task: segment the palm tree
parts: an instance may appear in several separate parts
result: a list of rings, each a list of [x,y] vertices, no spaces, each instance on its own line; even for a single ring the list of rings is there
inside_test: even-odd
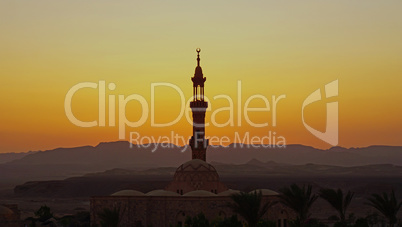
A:
[[[102,227],[118,227],[120,222],[120,209],[115,208],[112,210],[108,208],[104,208],[102,212],[98,213],[100,219],[100,223]]]
[[[42,222],[43,222],[53,217],[53,213],[51,211],[50,207],[46,206],[48,205],[44,205],[42,206],[38,209],[38,210],[34,212],[35,216],[37,216],[39,221]]]
[[[388,197],[388,194],[384,192],[382,196],[378,194],[372,194],[372,196],[367,200],[369,201],[368,205],[370,205],[376,209],[380,212],[388,219],[389,225],[391,227],[395,226],[394,225],[397,221],[397,214],[402,205],[402,201],[398,203],[395,194],[393,189]]]
[[[249,227],[255,227],[264,215],[268,210],[274,203],[268,202],[262,205],[262,195],[261,191],[255,191],[250,193],[242,192],[232,195],[231,197],[234,203],[230,203],[228,207],[231,207],[233,211],[243,217],[246,222],[247,222]]]
[[[237,215],[232,215],[230,218],[226,217],[222,220],[218,220],[215,224],[215,226],[213,222],[212,226],[219,227],[229,227],[227,226],[234,227],[243,227],[243,226],[242,222],[239,221]]]
[[[327,201],[339,214],[339,216],[342,226],[346,226],[346,211],[351,202],[352,199],[355,193],[348,191],[346,195],[344,197],[342,190],[340,189],[336,190],[332,189],[321,189],[320,192],[320,197]]]
[[[197,215],[198,216],[193,217],[189,217],[189,215],[186,219],[185,224],[186,227],[207,227],[211,226],[208,219],[205,216],[202,212]]]
[[[296,212],[298,216],[298,222],[300,222],[300,226],[303,226],[310,215],[309,210],[312,205],[316,200],[318,196],[312,193],[312,185],[305,186],[305,184],[302,188],[295,184],[293,184],[288,188],[279,189],[281,193],[280,197],[283,204],[284,204]]]

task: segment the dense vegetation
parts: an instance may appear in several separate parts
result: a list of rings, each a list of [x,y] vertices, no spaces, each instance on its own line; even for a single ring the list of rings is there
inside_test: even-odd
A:
[[[353,201],[354,193],[349,191],[345,193],[340,189],[330,189],[324,188],[319,190],[319,193],[313,193],[312,185],[305,185],[301,186],[293,184],[288,187],[280,189],[280,202],[294,211],[297,216],[296,219],[288,221],[288,226],[293,227],[323,227],[328,226],[313,218],[314,214],[310,213],[310,208],[319,197],[325,200],[337,212],[327,219],[327,223],[332,223],[334,227],[358,227],[387,226],[391,227],[402,226],[401,221],[397,219],[397,215],[402,205],[402,201],[398,201],[393,189],[390,193],[373,194],[368,198],[366,205],[373,207],[378,213],[373,213],[363,217],[357,217],[352,213],[347,213],[348,207]],[[262,198],[262,193],[257,191],[248,193],[242,192],[231,196],[232,202],[227,204],[236,215],[230,217],[220,218],[213,220],[208,220],[203,213],[201,213],[193,217],[188,216],[183,224],[187,227],[239,227],[243,226],[254,227],[276,227],[277,223],[273,220],[266,220],[263,218],[275,202],[263,203]],[[69,215],[61,217],[55,217],[51,211],[50,207],[43,205],[34,213],[36,217],[30,217],[25,220],[25,224],[32,226],[63,226],[67,227],[84,226],[90,226],[90,217],[89,212],[84,211],[80,211],[73,215]],[[100,220],[101,227],[120,227],[121,213],[119,208],[105,209],[101,212],[97,214]]]

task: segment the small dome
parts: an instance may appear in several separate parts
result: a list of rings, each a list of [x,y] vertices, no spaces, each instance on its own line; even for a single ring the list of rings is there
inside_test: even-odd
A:
[[[220,196],[231,196],[231,195],[240,193],[240,191],[238,190],[229,189],[227,190],[222,192],[217,195]]]
[[[123,190],[116,192],[111,195],[112,196],[145,196],[145,194],[139,191],[133,190]]]
[[[185,194],[182,196],[193,197],[205,197],[216,196],[216,194],[203,190],[195,190],[197,191],[192,191]]]
[[[262,195],[265,196],[271,196],[278,195],[280,194],[272,190],[266,189],[257,189],[250,192],[251,193],[257,192],[261,191]]]
[[[194,77],[198,77],[202,78],[203,76],[202,68],[199,66],[198,65],[195,69]]]
[[[10,215],[14,213],[12,210],[7,207],[0,205],[0,215]]]
[[[180,196],[180,194],[170,191],[162,190],[155,190],[151,191],[145,194],[148,196]]]

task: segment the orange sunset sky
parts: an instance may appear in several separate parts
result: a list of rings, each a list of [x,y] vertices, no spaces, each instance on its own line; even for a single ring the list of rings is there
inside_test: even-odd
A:
[[[150,104],[151,83],[166,82],[177,85],[188,100],[192,94],[192,78],[196,64],[196,48],[201,47],[201,63],[206,81],[205,94],[210,100],[210,109],[206,117],[209,122],[213,111],[229,105],[226,100],[213,98],[217,95],[228,95],[234,102],[234,125],[223,127],[210,126],[205,130],[208,136],[227,136],[232,138],[235,132],[263,136],[272,131],[285,138],[287,144],[303,144],[325,149],[331,146],[312,135],[303,125],[301,118],[302,103],[309,94],[335,80],[339,80],[339,96],[330,100],[339,102],[339,146],[356,147],[375,145],[402,145],[402,0],[380,1],[375,0],[353,1],[236,1],[109,1],[79,0],[66,1],[40,0],[34,1],[0,0],[0,104],[1,108],[0,129],[0,152],[19,152],[97,144],[101,142],[118,141],[118,127],[109,127],[106,113],[106,127],[81,128],[71,123],[66,116],[64,108],[65,97],[70,88],[79,83],[103,81],[116,84],[116,89],[105,93],[116,97],[116,113],[118,110],[118,95],[139,94]],[[259,94],[272,101],[271,96],[287,95],[277,106],[277,125],[272,127],[272,111],[250,113],[250,119],[257,123],[267,122],[268,126],[259,128],[251,127],[243,118],[240,127],[237,121],[238,98],[237,89],[238,80],[242,83],[241,108],[250,95]],[[172,88],[160,87],[155,91],[155,120],[162,123],[172,120],[179,114],[180,96]],[[82,121],[98,120],[98,90],[89,88],[78,91],[72,98],[73,113]],[[187,138],[192,132],[192,127],[183,117],[176,125],[160,128],[151,127],[149,115],[145,124],[136,128],[126,128],[126,132],[135,131],[144,136],[168,136],[172,131]],[[325,129],[325,101],[313,103],[305,109],[305,120],[311,126],[321,131]],[[126,105],[127,119],[137,121],[141,116],[141,105],[133,100]],[[229,112],[222,111],[216,115],[218,123],[225,123],[229,118]],[[260,98],[249,103],[253,107],[263,107],[264,103]],[[116,123],[120,120],[116,114]]]

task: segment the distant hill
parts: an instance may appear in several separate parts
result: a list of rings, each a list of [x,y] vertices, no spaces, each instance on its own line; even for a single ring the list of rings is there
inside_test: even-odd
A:
[[[188,148],[178,146],[171,144],[151,144],[142,147],[132,146],[130,149],[130,144],[125,141],[119,141],[117,142],[101,143],[96,146],[86,146],[71,148],[58,148],[53,150],[41,151],[31,155],[28,155],[20,159],[9,162],[7,165],[78,165],[87,166],[87,168],[106,169],[121,167],[134,169],[161,166],[174,166],[190,158],[190,153],[188,152]],[[153,152],[155,146],[159,147]],[[185,150],[187,152],[181,152],[181,150]]]
[[[285,185],[295,182],[310,182],[331,186],[339,185],[346,188],[354,187],[356,191],[359,190],[363,193],[367,193],[364,188],[361,188],[363,184],[375,185],[369,192],[376,192],[381,185],[392,185],[399,190],[402,189],[400,181],[402,178],[402,166],[397,166],[389,164],[348,167],[333,166],[312,164],[296,165],[279,164],[274,162],[260,162],[255,159],[244,164],[214,164],[222,180],[232,188],[243,190],[250,190],[258,188],[273,188],[277,190]],[[101,172],[86,174],[82,176],[69,178],[62,180],[40,181],[31,181],[17,186],[13,189],[16,197],[87,197],[97,195],[108,195],[117,191],[127,189],[132,189],[147,192],[152,190],[164,188],[172,179],[176,168],[172,167],[162,167],[145,170],[137,170],[113,169]],[[350,182],[345,185],[346,181]]]
[[[71,148],[59,148],[52,150],[34,152],[24,155],[7,163],[0,164],[0,188],[23,183],[27,181],[63,179],[67,177],[78,176],[88,173],[104,171],[110,169],[119,168],[131,170],[141,170],[162,167],[176,167],[191,158],[191,151],[188,146],[182,147],[170,144],[151,144],[147,147],[140,147],[134,146],[130,149],[130,144],[125,141],[102,143],[96,146],[87,146]],[[362,148],[349,148],[335,147],[327,150],[323,150],[301,145],[289,145],[285,148],[255,148],[242,144],[232,144],[226,147],[219,146],[215,147],[210,146],[207,151],[207,161],[212,163],[243,164],[250,160],[250,166],[260,167],[269,161],[272,166],[279,167],[285,164],[290,165],[303,165],[307,163],[334,166],[358,166],[384,164],[402,165],[402,147],[394,146],[373,146]],[[155,146],[159,147],[153,152]]]
[[[31,151],[30,152],[16,153],[0,153],[0,164],[9,162],[15,160],[20,159],[30,154],[36,153]]]
[[[20,158],[12,161],[7,165],[79,165],[96,166],[110,168],[122,167],[135,169],[162,166],[176,166],[185,161],[189,160],[191,156],[191,149],[187,146],[182,147],[171,144],[150,144],[145,147],[137,147],[135,144],[131,149],[129,143],[125,141],[102,143],[96,146],[87,146],[71,148],[59,148],[51,150],[27,153]],[[255,148],[251,146],[243,144],[232,144],[226,147],[218,146],[209,146],[207,152],[207,158],[209,162],[232,163],[236,164],[244,163],[244,161],[253,159],[264,162],[269,161],[291,164],[304,164],[309,163],[344,166],[350,166],[376,164],[387,164],[402,165],[402,146],[372,146],[361,148],[350,148],[334,147],[328,150],[324,150],[302,145],[289,145],[284,148]]]

